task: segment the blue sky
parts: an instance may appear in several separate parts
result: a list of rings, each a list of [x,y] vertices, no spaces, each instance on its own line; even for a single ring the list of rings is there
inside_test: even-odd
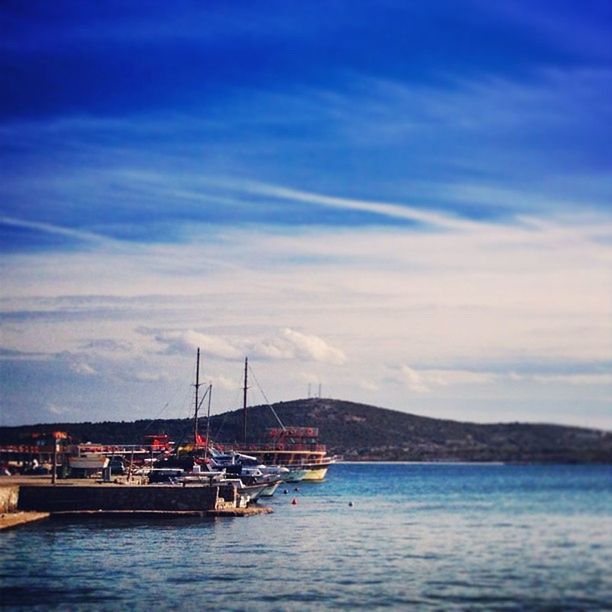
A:
[[[308,383],[323,383],[324,394],[433,416],[484,421],[533,420],[611,427],[610,239],[611,235],[612,5],[608,2],[465,2],[104,2],[5,2],[0,9],[0,191],[2,424],[146,417],[166,406],[168,416],[187,416],[194,349],[201,346],[217,394],[216,411],[234,408],[242,357],[249,354],[272,401],[305,396]],[[186,390],[181,402],[173,401],[173,388]],[[41,388],[32,398],[32,380]]]

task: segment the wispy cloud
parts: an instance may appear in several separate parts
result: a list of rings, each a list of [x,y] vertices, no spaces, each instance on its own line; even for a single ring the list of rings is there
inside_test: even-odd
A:
[[[413,84],[402,79],[376,78],[354,73],[329,90],[305,86],[284,95],[266,90],[250,89],[204,117],[192,110],[166,114],[133,114],[118,118],[87,116],[6,122],[0,128],[1,138],[12,145],[11,169],[2,176],[6,224],[83,240],[128,240],[132,242],[181,242],[191,224],[205,223],[226,227],[249,223],[288,227],[373,225],[379,222],[414,223],[443,228],[468,228],[472,221],[512,220],[517,214],[605,210],[612,193],[609,172],[598,160],[606,157],[607,125],[612,124],[612,108],[606,91],[611,69],[603,67],[540,69],[528,81],[490,75],[451,76],[438,82]],[[262,126],[262,115],[274,117],[277,124]],[[29,179],[27,167],[38,167],[36,181]],[[207,152],[206,165],[199,163],[203,149]],[[311,168],[310,175],[297,169]]]
[[[456,218],[451,215],[439,214],[405,204],[388,203],[338,197],[301,191],[280,186],[269,185],[252,182],[241,183],[247,192],[273,197],[278,199],[309,203],[338,209],[362,211],[393,218],[420,222],[433,225],[441,228],[464,229],[474,229],[478,224]]]
[[[400,370],[402,381],[408,389],[416,393],[424,393],[429,392],[436,387],[443,387],[457,385],[479,385],[491,383],[496,380],[499,376],[492,373],[461,370],[426,369],[418,370],[407,365],[402,365]]]
[[[466,385],[476,387],[495,385],[499,388],[516,383],[524,384],[528,386],[534,383],[539,385],[597,386],[612,392],[612,374],[608,372],[597,372],[581,374],[577,373],[541,373],[535,372],[518,374],[506,365],[505,368],[493,371],[479,370],[416,368],[404,365],[398,368],[395,379],[399,384],[403,384],[409,391],[419,394],[434,392],[437,388],[462,386]],[[392,373],[391,379],[395,378]]]
[[[109,245],[118,246],[120,243],[104,236],[92,232],[41,222],[25,220],[4,216],[0,216],[0,225],[31,230],[38,232],[66,237],[74,240],[97,245]]]

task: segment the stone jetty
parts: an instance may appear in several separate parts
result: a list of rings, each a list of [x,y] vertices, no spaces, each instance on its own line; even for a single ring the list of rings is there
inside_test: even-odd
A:
[[[23,524],[48,517],[131,517],[146,518],[198,516],[249,516],[271,512],[269,508],[254,505],[243,507],[235,487],[228,485],[209,486],[153,485],[138,485],[115,482],[93,482],[89,480],[72,480],[50,484],[48,479],[20,477],[15,479],[5,478],[0,484],[0,529]]]

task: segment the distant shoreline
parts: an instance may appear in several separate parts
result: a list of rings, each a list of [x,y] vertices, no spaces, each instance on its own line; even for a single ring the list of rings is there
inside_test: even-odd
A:
[[[310,398],[274,403],[274,415],[268,404],[248,407],[248,437],[250,442],[267,442],[269,429],[279,426],[275,415],[288,427],[307,427],[317,431],[316,443],[326,446],[328,454],[341,457],[345,463],[383,462],[398,463],[462,465],[535,464],[612,464],[612,433],[605,430],[554,424],[513,422],[484,424],[440,419],[341,400],[324,398]],[[41,424],[34,426],[0,427],[0,445],[19,444],[36,432],[64,431],[77,443],[89,441],[102,444],[142,444],[146,435],[165,434],[178,445],[189,442],[193,435],[193,418],[177,419],[150,419],[127,422],[108,421],[100,423],[89,422]],[[210,421],[213,443],[222,442],[230,446],[243,439],[243,410],[239,409],[212,416]]]

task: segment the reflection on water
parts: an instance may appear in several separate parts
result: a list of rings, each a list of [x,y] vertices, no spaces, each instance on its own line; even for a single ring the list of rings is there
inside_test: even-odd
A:
[[[334,465],[325,483],[302,484],[284,496],[280,490],[270,502],[275,514],[247,518],[215,519],[46,521],[1,534],[0,569],[3,607],[109,610],[158,607],[248,609],[395,608],[418,604],[422,608],[604,608],[612,599],[609,569],[612,565],[612,467],[593,466],[486,466],[387,464]]]

